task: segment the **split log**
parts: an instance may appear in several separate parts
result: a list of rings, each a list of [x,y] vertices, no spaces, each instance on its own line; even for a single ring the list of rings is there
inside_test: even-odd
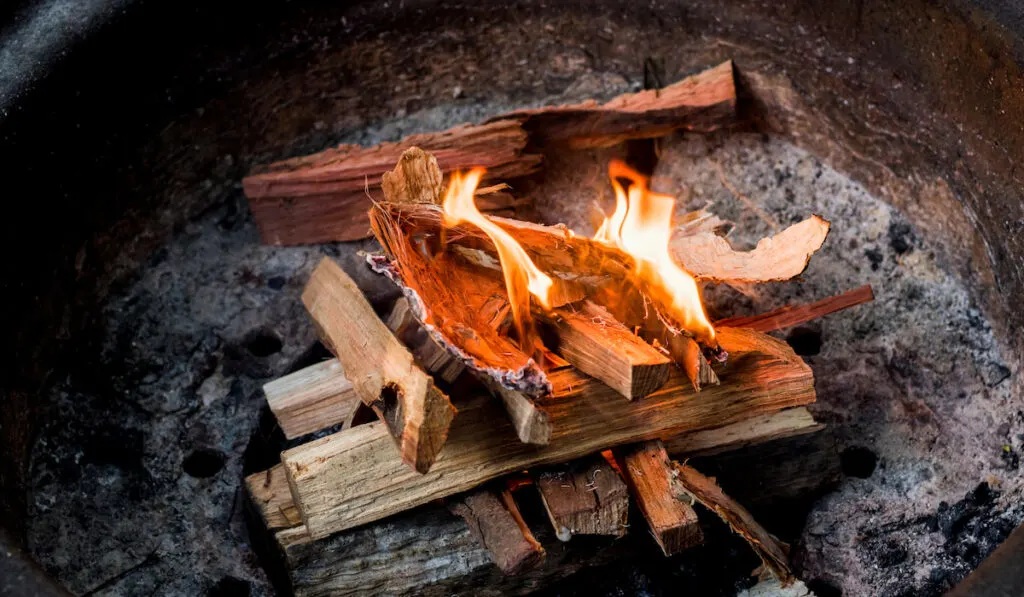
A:
[[[489,180],[508,180],[532,174],[541,167],[541,155],[528,150],[528,145],[536,146],[546,142],[565,142],[575,146],[612,145],[625,139],[660,136],[677,129],[709,131],[735,122],[736,95],[731,61],[656,92],[629,93],[600,106],[594,102],[517,111],[480,125],[463,125],[443,132],[414,135],[395,143],[386,143],[370,148],[344,145],[309,156],[282,161],[259,169],[243,180],[243,187],[264,243],[282,245],[354,240],[370,235],[366,215],[370,198],[381,185],[383,173],[393,167],[405,149],[417,146],[435,154],[444,173],[476,166],[487,167]]]
[[[454,595],[493,596],[520,594],[533,591],[585,567],[592,567],[634,556],[640,551],[636,540],[595,537],[586,542],[570,542],[558,549],[549,549],[543,563],[517,576],[505,576],[492,562],[490,555],[478,542],[461,519],[451,516],[444,507],[429,505],[378,522],[315,541],[310,538],[302,525],[278,530],[273,534],[296,597],[311,597],[315,595],[380,595],[411,594],[447,597]],[[796,432],[803,429],[790,414],[793,409],[758,418],[759,424],[742,422],[722,428],[689,433],[669,439],[696,438],[693,443],[717,455],[701,459],[701,466],[710,466],[728,457],[727,467],[739,483],[767,465],[775,464],[773,483],[800,491],[816,485],[808,483],[802,464],[810,459],[823,460],[816,452],[827,449],[824,443],[803,443],[788,449],[780,446],[790,441],[821,436],[821,431],[806,433],[796,438],[778,437],[787,426]],[[735,433],[722,431],[742,424],[749,436],[735,444],[747,446],[739,450],[718,453],[714,441],[735,441]],[[282,473],[276,487],[282,500],[262,503],[291,505],[291,494]],[[555,540],[551,528],[533,526],[538,540],[549,547]],[[737,497],[761,491],[760,487],[727,486],[726,490]],[[672,458],[685,458],[690,454],[671,450],[682,442],[672,441],[666,444]],[[265,483],[265,471],[248,476],[245,484]],[[785,425],[775,422],[778,417],[791,421]],[[828,446],[835,462],[834,446]],[[821,428],[808,417],[810,425]]]
[[[451,439],[428,474],[419,476],[398,463],[382,423],[373,423],[341,432],[284,452],[281,458],[287,468],[291,489],[311,537],[318,538],[379,519],[435,499],[468,490],[498,476],[535,466],[564,462],[607,448],[730,423],[759,414],[814,402],[813,376],[808,366],[782,341],[750,331],[727,328],[720,333],[721,345],[733,355],[723,369],[722,385],[693,394],[683,374],[674,371],[666,385],[642,401],[628,402],[606,385],[569,369],[552,373],[553,394],[539,401],[551,417],[552,433],[547,447],[528,446],[520,442],[509,425],[495,412],[492,401],[475,401],[462,409],[452,428]]]
[[[620,537],[626,534],[628,526],[629,500],[627,487],[618,474],[602,455],[596,454],[562,465],[535,471],[535,483],[557,538],[563,542],[568,541],[574,535],[602,535]]]
[[[498,118],[524,118],[523,126],[530,134],[531,142],[541,145],[553,143],[566,144],[576,149],[609,147],[627,140],[659,137],[679,129],[703,132],[711,132],[735,121],[736,95],[732,61],[727,61],[715,67],[658,90],[648,90],[622,95],[604,104],[591,101],[580,104],[537,108],[516,111]]]
[[[448,398],[434,386],[433,379],[415,364],[413,355],[400,343],[377,316],[354,282],[330,258],[325,258],[314,271],[302,295],[302,300],[313,319],[324,342],[340,360],[347,377],[364,403],[372,407],[398,444],[400,459],[422,474],[428,470],[447,438],[449,426],[456,412]]]
[[[691,497],[722,518],[731,528],[748,542],[761,559],[766,569],[786,587],[795,579],[789,567],[788,560],[784,547],[762,527],[757,523],[746,509],[724,493],[714,480],[703,475],[691,466],[673,462],[678,481],[685,492],[680,498]]]
[[[871,285],[866,285],[813,303],[802,305],[791,305],[769,312],[758,315],[742,317],[737,317],[720,320],[714,325],[719,326],[748,328],[765,333],[799,325],[835,312],[861,304],[872,301],[874,297]]]
[[[356,240],[369,236],[370,228],[366,213],[370,205],[370,197],[380,188],[383,173],[393,168],[406,148],[417,146],[434,153],[445,172],[479,166],[488,167],[490,179],[512,179],[530,174],[540,169],[541,155],[526,152],[527,136],[518,119],[506,119],[479,125],[463,125],[443,132],[410,136],[397,143],[385,143],[371,148],[343,145],[314,155],[282,161],[260,169],[243,180],[243,188],[265,244],[285,245]]]
[[[513,497],[508,489],[481,488],[473,491],[449,503],[449,508],[452,512],[465,520],[472,534],[489,553],[493,561],[504,574],[513,575],[521,573],[537,565],[543,560],[545,553],[543,548],[535,538],[523,519]]]
[[[556,310],[545,319],[557,330],[558,342],[557,351],[571,364],[581,371],[600,380],[629,400],[634,400],[648,395],[663,385],[668,378],[672,366],[670,360],[619,322],[604,308],[590,301],[584,301],[576,306]]]
[[[674,476],[664,445],[657,439],[637,445],[628,446],[614,450],[619,466],[646,521],[655,540],[666,556],[670,556],[702,542],[703,536],[696,514],[690,504],[678,499],[679,490],[673,490]]]
[[[685,454],[690,457],[712,456],[721,452],[735,451],[750,445],[757,445],[778,439],[816,433],[824,429],[824,425],[818,424],[806,407],[796,407],[775,412],[758,415],[727,425],[697,433],[675,435],[661,438],[669,454]]]
[[[634,308],[633,317],[638,317],[637,325],[643,338],[662,347],[676,364],[680,366],[690,381],[695,391],[699,391],[707,385],[718,385],[720,381],[698,344],[693,338],[678,330],[671,329],[664,323],[655,310],[647,311],[639,320],[640,314]]]
[[[726,282],[766,282],[787,280],[801,274],[806,268],[813,253],[820,248],[828,234],[830,222],[816,215],[791,226],[774,236],[762,239],[752,251],[736,251],[725,238],[711,232],[703,232],[692,235],[677,235],[670,241],[670,250],[681,267],[699,280]]]
[[[338,424],[351,415],[360,399],[352,385],[345,376],[341,363],[336,358],[310,366],[266,384],[263,388],[269,406],[286,437],[292,439]]]

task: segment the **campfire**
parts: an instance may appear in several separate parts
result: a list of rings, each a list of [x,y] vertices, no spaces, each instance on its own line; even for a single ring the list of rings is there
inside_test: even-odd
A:
[[[762,571],[786,585],[793,581],[785,547],[759,525],[745,508],[687,462],[686,457],[803,433],[816,424],[803,407],[815,400],[812,371],[788,345],[768,334],[872,299],[870,287],[859,288],[825,300],[751,317],[711,320],[701,301],[701,283],[765,284],[798,276],[827,237],[830,223],[813,214],[746,251],[736,251],[720,233],[729,225],[706,210],[677,215],[675,197],[653,190],[647,177],[621,160],[609,162],[607,185],[616,201],[592,237],[511,217],[518,208],[505,182],[535,173],[543,164],[537,148],[607,147],[629,139],[651,139],[677,129],[701,131],[727,126],[735,117],[735,88],[729,63],[661,90],[628,95],[601,105],[593,103],[516,112],[482,123],[368,149],[346,147],[273,165],[246,179],[245,188],[266,241],[282,244],[354,239],[371,230],[384,251],[367,255],[367,266],[396,283],[403,294],[385,318],[379,317],[353,280],[328,257],[315,269],[301,297],[324,343],[336,357],[266,385],[267,401],[289,439],[337,426],[340,430],[283,452],[280,465],[247,478],[248,492],[280,548],[289,555],[289,567],[329,566],[329,540],[357,528],[383,524],[388,517],[440,499],[465,522],[503,574],[516,575],[544,565],[546,551],[518,510],[519,492],[537,491],[559,541],[581,534],[621,537],[642,527],[628,515],[634,502],[656,544],[669,557],[703,541],[699,517],[713,512],[746,540],[762,560]]]

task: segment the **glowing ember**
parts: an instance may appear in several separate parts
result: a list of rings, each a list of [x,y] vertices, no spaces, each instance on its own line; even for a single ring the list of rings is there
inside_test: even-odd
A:
[[[609,166],[609,173],[616,196],[616,208],[611,217],[605,219],[595,236],[595,240],[617,247],[631,255],[636,260],[636,274],[655,303],[663,307],[674,321],[704,344],[711,346],[715,345],[715,331],[708,320],[703,308],[695,280],[675,263],[669,252],[672,219],[675,201],[674,197],[649,191],[645,177],[615,159]],[[627,191],[619,181],[620,177],[631,183]]]
[[[519,334],[521,348],[529,354],[536,346],[530,314],[530,295],[532,294],[545,309],[551,309],[549,295],[553,282],[550,277],[539,270],[515,239],[504,230],[481,214],[474,203],[474,193],[485,170],[478,167],[465,174],[458,172],[452,174],[443,204],[443,222],[445,226],[454,226],[463,222],[468,222],[478,227],[492,240],[497,250],[516,327]]]

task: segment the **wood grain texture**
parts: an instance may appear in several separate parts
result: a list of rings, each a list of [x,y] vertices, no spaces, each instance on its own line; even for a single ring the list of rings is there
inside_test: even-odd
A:
[[[590,301],[584,301],[576,305],[556,310],[546,319],[556,330],[559,342],[557,352],[579,370],[603,382],[629,400],[639,399],[655,391],[667,381],[672,367],[671,360],[633,333],[602,307]]]
[[[731,60],[703,72],[657,90],[648,90],[622,95],[604,104],[591,101],[580,104],[537,108],[517,111],[505,116],[523,118],[523,127],[529,132],[531,141],[541,145],[556,143],[578,148],[609,147],[627,140],[658,137],[678,129],[709,132],[733,123],[736,117],[736,93]]]
[[[383,174],[394,167],[405,150],[411,147],[419,147],[433,153],[444,173],[480,165],[489,169],[488,178],[496,180],[512,179],[535,172],[540,167],[541,155],[524,152],[528,138],[518,119],[505,119],[478,125],[464,125],[442,132],[409,136],[398,143],[386,143],[368,148],[346,144],[309,156],[282,161],[259,169],[243,180],[243,188],[264,244],[287,245],[356,240],[371,235],[367,212],[371,205],[370,197],[379,197]]]
[[[341,363],[335,358],[305,368],[263,385],[267,401],[286,437],[291,439],[329,427],[342,422],[351,415],[360,399],[353,387],[346,377]]]
[[[788,558],[782,545],[762,527],[758,524],[744,507],[724,493],[714,480],[703,475],[691,466],[673,461],[673,466],[679,486],[685,491],[679,498],[684,499],[691,497],[723,519],[732,529],[746,540],[761,559],[767,570],[786,587],[796,579],[789,568]]]
[[[472,534],[489,553],[493,561],[503,573],[510,575],[519,574],[539,564],[544,559],[545,551],[526,525],[511,494],[507,489],[482,488],[470,492],[453,500],[448,504],[451,511],[465,520]]]
[[[430,501],[470,489],[504,474],[540,465],[565,462],[609,447],[729,424],[755,415],[814,402],[813,376],[809,368],[785,343],[752,331],[726,328],[719,338],[732,357],[719,374],[724,383],[696,394],[683,374],[674,371],[666,385],[642,401],[628,402],[604,384],[568,369],[552,373],[553,394],[540,402],[551,418],[552,432],[547,447],[524,445],[491,400],[478,400],[462,408],[452,427],[449,441],[428,474],[419,475],[400,464],[383,423],[371,423],[318,440],[282,453],[293,494],[311,536],[316,538],[364,524]]]
[[[537,470],[534,475],[536,486],[556,535],[560,541],[569,541],[573,535],[591,535],[624,536],[628,527],[629,495],[625,484],[610,464],[599,453],[569,463]]]
[[[332,260],[325,258],[314,271],[302,295],[302,299],[325,343],[339,359],[347,377],[363,402],[373,408],[398,444],[400,460],[422,473],[428,470],[447,438],[449,425],[456,412],[448,398],[434,386],[433,379],[415,364],[413,355],[399,342],[379,318],[352,279]]]
[[[287,562],[287,571],[279,571],[289,576],[297,597],[332,595],[384,595],[411,594],[444,597],[459,596],[498,596],[528,593],[565,577],[582,568],[605,565],[634,553],[637,542],[609,537],[593,537],[586,541],[573,541],[560,546],[548,525],[534,527],[536,538],[549,547],[546,558],[536,567],[516,576],[506,576],[493,563],[488,553],[471,534],[465,522],[438,505],[428,505],[370,524],[312,542],[301,525],[276,532],[277,543]],[[822,483],[809,483],[804,464],[811,460],[822,460],[817,452],[824,449],[821,442],[811,441],[824,433],[814,432],[791,438],[775,438],[764,443],[699,459],[700,470],[721,463],[717,468],[730,470],[730,478],[720,477],[723,488],[742,503],[766,493],[760,482],[744,485],[751,474],[771,466],[772,485],[792,488],[795,493],[786,496],[804,500],[813,498]],[[831,458],[835,460],[834,447],[830,445]],[[633,535],[643,534],[635,527]],[[770,510],[772,502],[762,504]],[[672,454],[682,459],[687,454]]]
[[[294,504],[283,465],[279,464],[267,470],[253,474],[245,477],[245,485],[250,498],[260,514],[264,524],[268,530],[274,531],[296,527],[301,525],[301,518]]]
[[[477,377],[492,395],[501,401],[510,422],[518,438],[523,443],[542,446],[547,444],[550,440],[552,428],[551,420],[547,410],[537,404],[535,400],[520,392],[506,388],[496,381],[488,376],[481,375]]]
[[[816,422],[806,407],[795,407],[774,412],[761,414],[727,425],[694,433],[673,435],[661,439],[668,453],[672,455],[684,454],[690,457],[715,455],[720,452],[731,451],[750,445],[755,445],[779,438],[815,433],[825,427]]]
[[[678,498],[679,490],[673,490],[674,474],[664,446],[659,440],[652,440],[641,444],[619,448],[614,451],[619,466],[637,504],[646,521],[653,537],[666,556],[670,556],[702,542],[703,535],[695,512],[690,504]]]
[[[872,301],[874,297],[870,284],[849,291],[811,303],[802,305],[792,305],[762,314],[752,316],[728,318],[716,322],[715,326],[738,327],[748,328],[766,333],[798,325],[841,310]]]
[[[386,325],[410,350],[420,366],[435,377],[449,383],[453,383],[465,369],[464,364],[436,341],[423,327],[414,314],[407,298],[401,296],[395,303],[386,320]]]

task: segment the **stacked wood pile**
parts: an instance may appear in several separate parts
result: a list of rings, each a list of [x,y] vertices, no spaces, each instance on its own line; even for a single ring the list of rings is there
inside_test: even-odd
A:
[[[286,436],[294,438],[339,425],[342,430],[283,452],[280,465],[246,478],[247,489],[298,594],[451,592],[443,580],[482,573],[482,551],[502,574],[541,578],[578,567],[582,559],[549,555],[545,533],[567,542],[577,533],[617,538],[636,530],[629,518],[632,503],[663,554],[671,556],[703,541],[696,503],[718,516],[748,541],[769,572],[785,584],[792,580],[783,547],[714,482],[679,457],[725,453],[816,434],[821,430],[804,407],[815,399],[812,371],[785,343],[765,334],[871,299],[870,288],[752,318],[719,321],[713,345],[678,331],[674,323],[633,301],[607,301],[611,287],[619,298],[635,291],[631,256],[564,229],[491,216],[555,282],[551,309],[535,309],[545,341],[526,351],[511,325],[511,301],[487,235],[471,225],[445,226],[439,202],[447,171],[485,164],[495,182],[534,171],[540,164],[530,149],[548,143],[592,147],[684,128],[708,131],[733,119],[736,95],[729,63],[654,94],[634,94],[608,102],[523,111],[490,122],[364,150],[348,147],[267,167],[244,182],[266,242],[291,243],[357,238],[368,223],[386,252],[368,258],[368,266],[394,280],[405,293],[385,319],[379,318],[351,278],[328,258],[313,273],[301,297],[324,343],[336,357],[266,385],[267,400]],[[698,280],[769,281],[797,276],[826,236],[829,224],[815,216],[742,253],[714,233],[721,222],[703,211],[683,219],[685,233],[672,245],[677,261]],[[524,491],[537,491],[551,527],[539,533],[521,515],[518,502]],[[365,220],[350,216],[367,212],[364,189],[367,180],[386,195]],[[834,458],[809,470],[820,481],[834,474]],[[463,523],[429,509],[439,501]]]

